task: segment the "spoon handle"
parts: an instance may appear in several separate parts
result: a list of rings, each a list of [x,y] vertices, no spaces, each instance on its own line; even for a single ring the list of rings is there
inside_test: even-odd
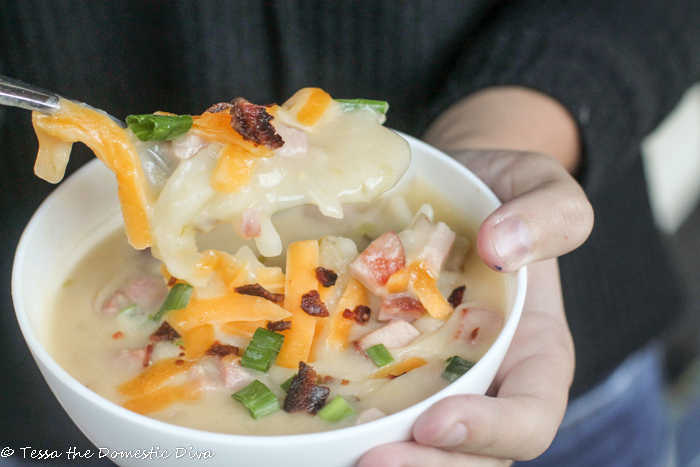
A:
[[[25,83],[0,75],[0,104],[9,106],[18,107],[51,115],[59,108],[59,97],[55,94]]]

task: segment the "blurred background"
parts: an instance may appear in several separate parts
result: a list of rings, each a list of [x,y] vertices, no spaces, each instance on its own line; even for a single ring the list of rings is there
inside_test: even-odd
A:
[[[676,109],[643,144],[643,152],[652,208],[657,225],[667,236],[670,250],[674,253],[677,266],[684,280],[689,298],[684,313],[665,336],[667,351],[667,369],[669,378],[668,399],[671,408],[670,417],[676,428],[677,454],[677,465],[683,467],[700,466],[700,360],[698,356],[700,345],[700,112],[700,84],[690,89]]]

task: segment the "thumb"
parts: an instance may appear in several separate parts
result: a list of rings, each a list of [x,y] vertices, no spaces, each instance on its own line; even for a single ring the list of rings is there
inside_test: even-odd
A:
[[[593,210],[581,187],[559,162],[545,154],[511,151],[468,151],[454,157],[466,165],[489,186],[504,203],[482,223],[477,235],[477,250],[483,261],[490,267],[499,271],[513,271],[533,262],[556,257],[574,250],[586,240],[593,227]]]

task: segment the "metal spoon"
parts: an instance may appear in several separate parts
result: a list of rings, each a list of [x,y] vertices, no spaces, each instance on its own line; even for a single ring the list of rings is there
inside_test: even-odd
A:
[[[37,111],[48,115],[52,115],[59,109],[61,96],[57,94],[0,74],[0,104],[10,106],[17,107],[33,111]],[[122,121],[100,110],[81,102],[73,101],[81,105],[100,112],[107,115],[116,123],[125,129],[126,124]]]
[[[59,107],[59,96],[55,94],[25,83],[0,75],[0,104],[17,107],[40,112],[50,115],[56,112]]]
[[[12,106],[43,113],[52,116],[60,107],[60,96],[49,91],[0,75],[0,105]],[[163,180],[168,178],[174,171],[179,161],[170,152],[154,147],[147,146],[140,154],[141,161],[146,175],[153,186],[157,186],[162,188]],[[106,115],[121,127],[126,128],[126,123],[100,110],[81,102],[73,101],[81,105],[100,112]]]

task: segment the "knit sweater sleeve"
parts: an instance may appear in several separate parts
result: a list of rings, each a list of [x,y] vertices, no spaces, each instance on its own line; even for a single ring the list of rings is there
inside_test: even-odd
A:
[[[639,143],[673,107],[687,88],[700,77],[700,2],[692,0],[518,0],[500,3],[476,34],[464,43],[428,115],[433,118],[455,101],[483,88],[501,85],[520,85],[541,91],[560,101],[570,112],[578,123],[582,137],[584,161],[581,179],[587,190],[595,190],[603,176],[608,176],[638,154]]]

